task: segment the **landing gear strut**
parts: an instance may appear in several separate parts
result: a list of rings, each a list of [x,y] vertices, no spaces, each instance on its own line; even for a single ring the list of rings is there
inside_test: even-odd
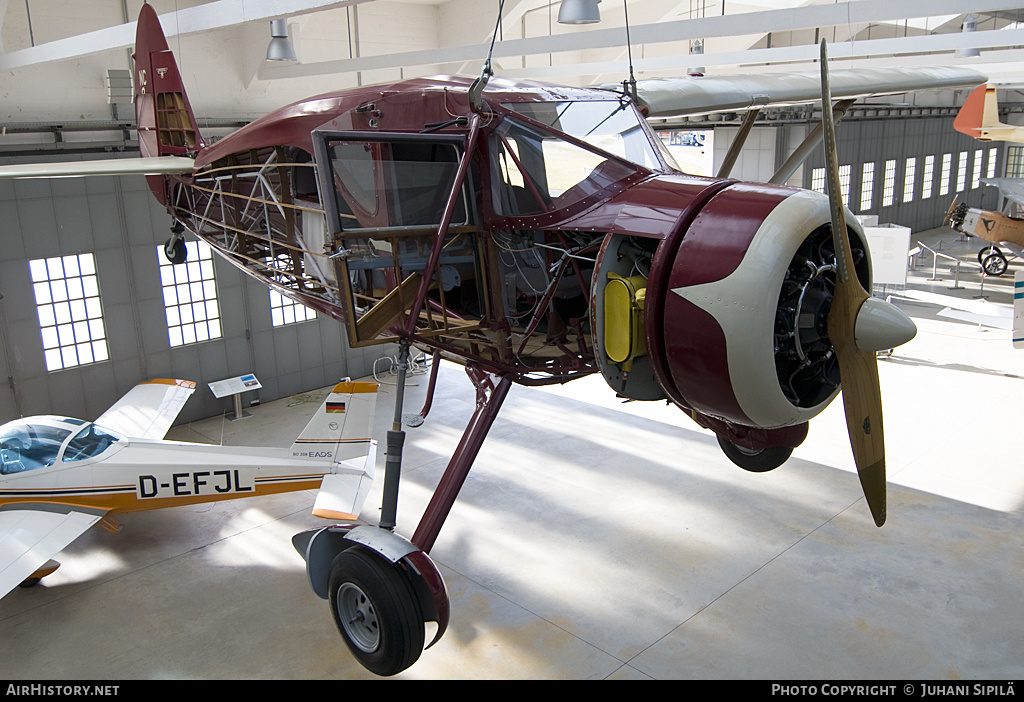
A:
[[[295,534],[293,544],[306,561],[309,579],[315,593],[329,602],[339,633],[357,660],[370,671],[383,676],[398,674],[416,662],[424,649],[426,621],[437,622],[437,631],[427,649],[440,639],[448,626],[450,605],[447,589],[429,553],[513,381],[508,377],[497,377],[470,364],[465,368],[477,391],[476,410],[410,541],[393,532],[397,519],[397,505],[404,432],[401,428],[405,372],[408,368],[409,342],[401,342],[394,424],[389,434],[380,525],[374,526],[338,525]]]

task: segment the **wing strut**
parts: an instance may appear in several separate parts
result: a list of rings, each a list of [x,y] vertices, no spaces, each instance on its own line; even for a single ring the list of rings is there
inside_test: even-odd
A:
[[[768,182],[772,184],[785,184],[797,169],[820,143],[823,136],[822,125],[818,124],[806,137],[793,153]],[[857,99],[844,99],[836,102],[832,110],[833,124],[839,121]]]
[[[717,175],[718,178],[727,178],[729,175],[743,147],[751,129],[760,111],[760,108],[751,108],[746,114],[740,128],[731,144],[729,149]]]

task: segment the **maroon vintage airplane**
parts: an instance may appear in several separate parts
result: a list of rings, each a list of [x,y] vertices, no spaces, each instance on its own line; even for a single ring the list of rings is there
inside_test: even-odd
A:
[[[425,621],[437,622],[436,643],[450,621],[447,589],[428,555],[512,383],[536,387],[600,373],[619,397],[647,401],[669,400],[714,434],[730,459],[749,472],[775,469],[805,439],[809,421],[842,391],[852,448],[870,512],[880,527],[885,519],[885,467],[876,352],[907,342],[917,330],[901,312],[869,295],[871,274],[864,233],[839,200],[832,110],[822,110],[831,197],[779,185],[688,175],[679,171],[643,116],[704,103],[661,81],[632,90],[641,105],[622,92],[493,80],[488,66],[476,81],[455,77],[419,79],[329,93],[279,109],[212,145],[204,143],[155,12],[144,4],[137,28],[135,90],[141,160],[119,170],[146,173],[151,189],[174,219],[167,257],[183,260],[185,230],[208,242],[229,261],[268,286],[345,324],[351,347],[397,342],[402,354],[394,427],[389,433],[381,524],[332,526],[295,535],[315,592],[328,600],[341,635],[359,662],[376,674],[391,675],[412,666],[425,646]],[[476,410],[411,539],[394,533],[401,456],[403,376],[411,345],[433,351],[435,375],[441,357],[462,362],[478,393]],[[786,93],[797,81],[777,80],[780,100],[831,100],[825,60],[821,76],[801,98]],[[76,172],[112,173],[100,164],[83,161]],[[847,97],[869,93],[862,82],[842,90]],[[985,77],[968,71],[958,84],[978,85]],[[932,86],[914,79],[892,91]],[[675,107],[655,104],[666,94]]]

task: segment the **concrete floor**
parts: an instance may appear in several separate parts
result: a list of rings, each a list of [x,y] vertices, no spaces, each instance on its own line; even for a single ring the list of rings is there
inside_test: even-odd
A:
[[[713,437],[665,404],[619,403],[598,378],[549,390],[514,387],[432,553],[452,594],[452,620],[448,634],[400,679],[486,678],[1017,679],[1024,676],[1021,578],[1024,573],[1024,473],[1014,435],[1022,415],[1024,355],[1012,349],[1009,333],[936,318],[934,305],[907,304],[920,329],[918,337],[879,364],[884,394],[889,474],[889,520],[876,529],[859,490],[838,401],[812,423],[809,437],[787,464],[770,474],[746,474],[723,457]],[[290,539],[294,533],[324,523],[309,514],[315,494],[301,493],[126,515],[120,534],[95,528],[61,554],[62,568],[34,589],[17,590],[0,600],[0,679],[373,678],[353,661],[336,632],[327,604],[312,593]],[[398,531],[410,535],[473,409],[474,394],[461,368],[444,366],[432,412],[424,426],[408,430]],[[256,445],[288,445],[324,395],[320,391],[252,408],[253,417],[235,423],[216,418],[173,429],[170,438]],[[962,290],[949,290],[953,275],[931,282],[931,258],[919,259],[910,286],[970,298],[978,293],[978,274],[961,274]],[[972,262],[979,244],[959,242],[948,229],[918,237]],[[393,386],[383,385],[378,404],[376,432],[382,439],[392,416]],[[1009,303],[1015,260],[1006,278],[984,283],[992,303]],[[379,456],[378,481],[362,517],[376,522],[384,455]],[[426,377],[409,390],[406,411],[417,412],[425,391]]]

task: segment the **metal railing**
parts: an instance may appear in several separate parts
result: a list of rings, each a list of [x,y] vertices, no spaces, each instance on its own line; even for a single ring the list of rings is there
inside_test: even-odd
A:
[[[981,274],[980,293],[977,297],[985,298],[984,289],[985,280],[988,276],[983,266],[972,262],[962,260],[950,255],[937,251],[919,241],[917,243],[917,253],[922,249],[929,252],[933,255],[932,277],[927,280],[933,281],[939,281],[943,279],[937,276],[937,267],[939,257],[954,262],[955,266],[951,266],[951,269],[954,273],[954,285],[948,289],[954,290],[964,288],[960,283],[960,272],[962,264],[972,268],[976,267]],[[910,254],[912,261],[914,253]]]

